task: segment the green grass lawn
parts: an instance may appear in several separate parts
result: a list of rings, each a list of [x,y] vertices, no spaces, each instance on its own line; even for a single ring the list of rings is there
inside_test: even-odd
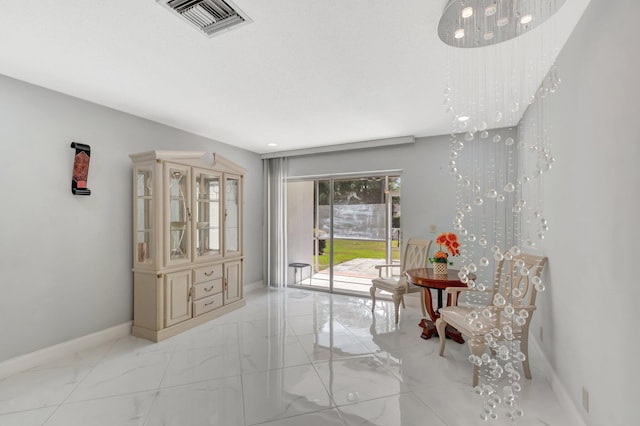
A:
[[[362,258],[385,259],[385,242],[379,241],[356,240],[344,239],[334,239],[334,263],[339,264],[357,258]],[[318,256],[318,263],[320,271],[329,267],[329,241],[327,241],[327,246],[324,251],[323,255]],[[393,241],[392,258],[395,260],[400,260],[400,251],[397,245],[397,241]]]

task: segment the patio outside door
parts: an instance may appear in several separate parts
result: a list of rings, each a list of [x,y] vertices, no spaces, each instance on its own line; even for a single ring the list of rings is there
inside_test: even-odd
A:
[[[374,265],[399,262],[400,230],[400,178],[396,176],[368,176],[370,177],[327,178],[290,182],[288,189],[288,250],[290,263],[310,263],[311,268],[291,271],[289,284],[339,292],[368,294],[372,278],[378,275]],[[308,226],[307,216],[312,222],[312,242],[307,242],[307,233],[302,230]],[[302,254],[310,245],[312,249],[310,262],[299,260],[310,258]],[[312,209],[306,206],[313,199]]]

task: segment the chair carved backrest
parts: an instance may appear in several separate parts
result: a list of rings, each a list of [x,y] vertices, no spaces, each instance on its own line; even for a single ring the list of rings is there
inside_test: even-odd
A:
[[[425,268],[427,259],[432,240],[417,239],[413,238],[409,239],[405,247],[402,263],[401,272],[402,274],[409,269]]]
[[[515,256],[510,260],[503,259],[497,264],[491,296],[489,303],[496,307],[500,307],[504,312],[510,305],[513,309],[513,312],[518,313],[519,309],[527,307],[534,307],[537,293],[536,287],[536,283],[540,282],[540,276],[547,261],[546,257],[538,256],[527,254],[520,254]],[[501,322],[502,315],[499,315],[497,319]]]

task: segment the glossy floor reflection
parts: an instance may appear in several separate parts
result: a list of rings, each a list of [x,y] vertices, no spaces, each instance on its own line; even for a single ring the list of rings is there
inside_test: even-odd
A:
[[[248,292],[246,307],[158,344],[129,336],[10,377],[0,381],[0,426],[33,425],[134,425],[307,426],[324,425],[354,426],[511,424],[503,418],[487,423],[479,419],[482,403],[470,386],[471,372],[466,345],[448,344],[445,358],[437,355],[437,340],[423,341],[417,325],[421,317],[417,298],[411,298],[398,326],[393,323],[393,308],[390,302],[379,301],[372,315],[370,298],[327,294],[298,289],[274,290],[261,288]],[[518,425],[565,425],[569,423],[546,381],[537,373],[534,362],[534,380],[524,380],[521,403],[526,415]]]

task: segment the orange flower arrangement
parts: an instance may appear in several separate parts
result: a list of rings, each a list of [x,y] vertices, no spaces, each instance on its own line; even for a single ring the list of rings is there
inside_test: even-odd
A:
[[[446,263],[453,264],[447,260],[449,255],[456,256],[460,254],[460,250],[459,249],[460,245],[458,241],[457,235],[453,233],[445,233],[440,234],[436,239],[436,243],[439,247],[439,250],[435,252],[433,258],[428,259],[433,263]],[[445,247],[446,251],[443,250],[443,246]]]

